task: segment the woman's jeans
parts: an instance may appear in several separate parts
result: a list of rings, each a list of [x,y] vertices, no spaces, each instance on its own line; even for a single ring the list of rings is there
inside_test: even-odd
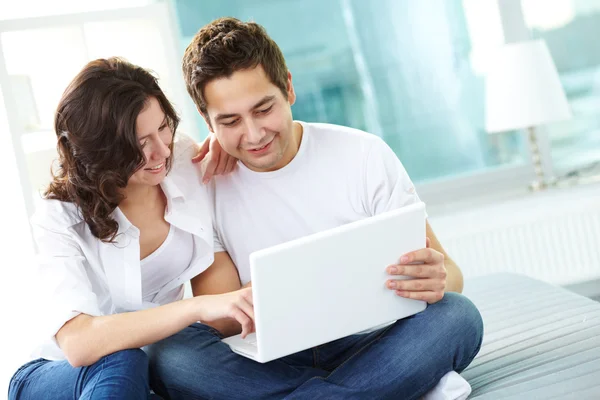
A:
[[[149,400],[150,392],[148,381],[148,357],[144,351],[140,349],[120,351],[104,357],[91,366],[74,368],[66,361],[52,361],[41,359],[29,362],[20,368],[11,379],[8,396],[9,400],[80,400],[122,400]]]

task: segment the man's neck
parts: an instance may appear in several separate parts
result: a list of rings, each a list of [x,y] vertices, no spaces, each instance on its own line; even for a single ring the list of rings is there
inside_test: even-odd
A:
[[[292,127],[292,134],[286,150],[286,153],[283,158],[284,161],[278,169],[284,168],[286,166],[294,159],[299,151],[301,145],[303,133],[303,128],[301,124],[294,121]]]

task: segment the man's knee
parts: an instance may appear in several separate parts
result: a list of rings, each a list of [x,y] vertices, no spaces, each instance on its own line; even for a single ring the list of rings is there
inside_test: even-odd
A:
[[[150,360],[150,385],[155,392],[165,398],[171,398],[176,393],[195,393],[196,398],[201,396],[201,392],[214,381],[218,381],[218,374],[223,368],[225,362],[225,347],[229,353],[228,346],[222,343],[220,334],[211,327],[201,324],[194,324],[184,329],[178,333],[145,348]]]
[[[177,386],[182,381],[188,380],[190,374],[197,376],[203,372],[217,367],[219,356],[216,351],[216,347],[220,345],[221,337],[211,328],[200,324],[196,324],[186,328],[178,333],[149,346],[145,350],[149,357],[150,371],[150,379],[155,384],[165,384],[171,386]]]
[[[483,328],[483,323],[481,315],[476,306],[465,296],[461,294],[452,292],[448,292],[444,296],[439,305],[443,307],[443,313],[450,322],[454,320],[461,323],[466,324],[466,328],[474,332],[482,332]]]
[[[456,367],[457,370],[462,370],[469,364],[478,353],[482,343],[484,330],[483,321],[480,313],[476,306],[466,297],[458,293],[448,292],[440,302],[430,306],[436,314],[436,320],[446,328],[447,333],[457,341],[462,350],[462,359]]]

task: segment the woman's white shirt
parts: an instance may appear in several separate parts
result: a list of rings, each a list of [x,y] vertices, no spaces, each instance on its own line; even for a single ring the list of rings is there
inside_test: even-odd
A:
[[[165,220],[173,226],[193,236],[193,253],[188,267],[180,271],[155,294],[152,302],[144,301],[142,293],[142,274],[140,258],[139,231],[117,207],[112,214],[119,226],[115,243],[105,243],[94,237],[74,204],[55,200],[42,200],[31,221],[34,238],[39,250],[36,278],[40,279],[42,290],[39,294],[40,312],[37,316],[42,338],[41,343],[37,343],[31,358],[40,357],[53,360],[66,359],[55,339],[56,332],[69,320],[82,313],[98,316],[145,309],[168,303],[173,300],[172,291],[208,268],[213,263],[213,244],[210,208],[206,188],[201,182],[199,171],[190,161],[196,151],[195,141],[188,137],[179,134],[174,146],[172,167],[161,186],[167,200]],[[179,290],[179,298],[183,297],[183,290]]]

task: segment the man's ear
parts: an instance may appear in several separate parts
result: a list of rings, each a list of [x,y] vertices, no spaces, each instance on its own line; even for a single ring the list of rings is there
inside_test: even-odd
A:
[[[292,75],[290,71],[288,71],[287,86],[287,93],[288,101],[292,106],[295,102],[296,98],[296,96],[294,88],[292,81]]]

